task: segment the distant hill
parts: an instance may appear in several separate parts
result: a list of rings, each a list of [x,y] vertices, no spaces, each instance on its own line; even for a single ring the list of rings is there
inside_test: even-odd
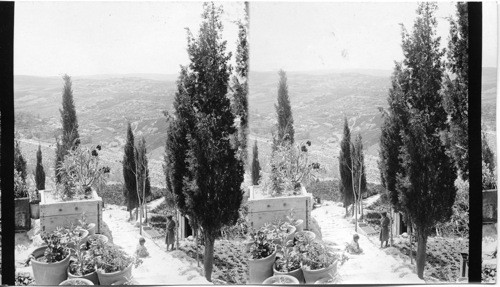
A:
[[[380,128],[382,121],[378,108],[387,106],[387,94],[389,89],[391,71],[351,70],[344,71],[287,72],[290,99],[294,118],[296,142],[311,140],[311,160],[320,162],[322,169],[320,178],[338,178],[338,166],[339,144],[342,137],[344,117],[348,117],[353,139],[357,133],[362,134],[369,182],[379,182],[379,173],[377,165],[379,145]],[[125,141],[127,120],[131,122],[136,138],[143,135],[146,139],[154,185],[164,185],[162,164],[166,134],[166,123],[162,111],[171,110],[175,92],[177,75],[143,74],[101,75],[73,77],[73,90],[83,144],[100,144],[104,146],[105,161],[112,166],[112,179],[120,182],[122,152]],[[34,161],[35,151],[34,145],[41,141],[48,154],[53,147],[55,137],[60,131],[60,116],[61,96],[63,81],[58,77],[14,76],[14,85],[16,130],[24,141],[29,162]],[[278,76],[277,72],[251,72],[249,76],[250,150],[254,140],[258,140],[261,166],[266,166],[269,157],[271,135],[276,118],[274,104],[276,104]],[[496,131],[495,119],[496,95],[496,69],[484,68],[483,73],[483,121],[489,132]],[[44,162],[53,166],[51,155],[44,156]]]

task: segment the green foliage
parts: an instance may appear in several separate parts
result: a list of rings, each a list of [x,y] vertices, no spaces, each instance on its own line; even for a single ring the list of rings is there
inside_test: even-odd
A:
[[[250,247],[250,254],[252,259],[260,259],[268,257],[276,251],[276,246],[273,241],[278,238],[278,230],[277,226],[267,223],[257,231],[253,231],[250,233],[252,244]]]
[[[341,196],[339,188],[338,181],[330,180],[326,180],[324,181],[312,181],[306,188],[307,192],[311,193],[315,197],[321,198],[321,200],[329,200],[337,202],[341,200]]]
[[[99,156],[99,152],[102,146],[98,145],[96,146],[86,147],[78,146],[68,151],[64,158],[64,161],[61,163],[57,172],[61,179],[62,186],[58,186],[63,198],[83,197],[88,199],[91,195],[92,187],[99,190],[105,185],[110,171],[109,167],[103,166],[100,165]]]
[[[450,18],[450,31],[447,54],[447,61],[446,66],[451,74],[445,74],[444,85],[444,106],[450,117],[450,150],[461,176],[464,180],[468,180],[468,158],[469,160],[468,151],[468,18],[467,3],[456,2],[456,18]]]
[[[188,29],[188,51],[190,62],[188,66],[182,68],[177,84],[178,88],[174,102],[174,115],[169,124],[166,153],[166,162],[167,188],[175,194],[175,201],[182,214],[190,216],[203,230],[208,254],[213,255],[213,243],[223,226],[236,224],[239,214],[239,210],[243,197],[241,188],[244,172],[243,162],[237,156],[238,148],[233,144],[238,135],[238,131],[234,124],[235,118],[230,101],[227,95],[231,68],[229,64],[231,53],[226,53],[226,42],[222,40],[222,7],[216,7],[214,3],[205,3],[198,37],[196,39]],[[212,261],[205,261],[205,277],[211,281]]]
[[[123,190],[123,196],[127,207],[127,211],[131,211],[138,206],[138,200],[135,171],[136,173],[136,167],[134,153],[134,137],[131,126],[129,121],[127,128],[127,141],[124,147],[124,155],[122,163],[123,167],[123,177],[124,181]]]
[[[401,89],[400,99],[398,109],[394,109],[396,117],[400,118],[401,128],[400,132],[402,143],[399,156],[402,161],[403,173],[398,174],[397,181],[398,198],[403,209],[415,225],[418,236],[418,243],[417,271],[419,278],[423,278],[423,274],[425,263],[425,244],[430,231],[439,222],[444,222],[450,219],[456,194],[454,183],[456,176],[456,166],[445,145],[442,140],[442,135],[447,133],[449,126],[447,121],[448,115],[445,111],[441,93],[441,86],[444,69],[441,59],[445,53],[440,47],[440,38],[436,36],[437,21],[434,15],[437,8],[436,3],[419,3],[413,31],[410,35],[403,26],[402,39],[402,46],[404,59],[401,65],[401,74],[402,80],[398,82]]]
[[[468,238],[469,234],[469,182],[465,181],[458,177],[455,181],[455,185],[457,188],[457,192],[455,201],[452,207],[452,214],[450,220],[446,222],[437,224],[437,228],[442,235],[450,237],[452,236],[455,237]]]
[[[494,153],[489,146],[486,136],[486,133],[482,132],[482,159],[484,162],[488,167],[491,173],[493,173],[495,169],[496,165],[495,155]]]
[[[67,75],[63,76],[64,83],[62,99],[62,109],[60,109],[62,128],[62,137],[56,139],[56,160],[55,164],[56,178],[56,183],[61,183],[61,175],[57,172],[60,168],[61,163],[69,151],[79,146],[80,142],[78,130],[78,124],[74,102],[73,95],[71,78]]]
[[[275,139],[273,136],[273,145],[276,147],[281,145],[285,143],[292,144],[294,143],[294,123],[292,114],[291,105],[288,93],[288,89],[286,72],[282,70],[278,72],[280,79],[278,85],[278,103],[275,107],[277,115],[277,134]]]
[[[252,174],[252,184],[255,185],[259,185],[260,177],[261,179],[261,175],[260,173],[261,169],[258,157],[258,149],[257,142],[255,139],[253,150],[252,169],[251,168]]]
[[[139,192],[139,199],[142,204],[151,194],[151,187],[150,183],[148,163],[146,147],[146,143],[144,137],[138,141],[134,150],[135,168],[135,173],[137,181],[137,189]]]
[[[248,143],[248,66],[249,52],[247,35],[248,33],[248,14],[246,13],[245,21],[240,20],[237,24],[239,29],[236,56],[236,75],[234,75],[232,81],[233,98],[232,107],[234,113],[239,123],[238,130],[238,135],[236,138],[236,143],[238,147],[238,157],[246,164],[248,156],[247,147]]]
[[[359,133],[356,137],[355,142],[351,151],[351,158],[353,161],[352,167],[353,169],[354,181],[358,197],[361,197],[362,194],[366,192],[367,185],[366,178],[366,170],[364,162],[364,156],[363,149],[362,138]]]
[[[301,185],[307,186],[315,177],[314,171],[319,169],[320,167],[319,163],[309,161],[309,156],[308,149],[311,145],[310,141],[305,142],[295,145],[286,141],[276,147],[272,154],[269,164],[271,170],[270,177],[264,184],[265,189],[274,196],[291,195],[300,194]]]
[[[351,154],[351,135],[350,130],[348,124],[347,118],[345,118],[344,123],[344,132],[343,137],[341,142],[341,146],[339,160],[340,179],[341,177],[340,185],[340,189],[343,199],[345,208],[347,213],[347,206],[354,202],[354,198],[352,182],[352,175],[351,171],[352,167]]]
[[[302,264],[307,268],[311,270],[316,270],[329,267],[336,261],[341,259],[340,254],[336,253],[325,245],[317,241],[313,241],[307,244],[305,255],[304,253]]]
[[[496,189],[497,187],[497,179],[496,170],[492,171],[489,165],[484,161],[482,161],[482,188],[483,190]]]
[[[95,258],[96,268],[101,270],[105,273],[109,273],[113,272],[122,271],[135,261],[123,250],[118,246],[111,243],[98,242],[96,245],[92,246],[91,251],[92,256]]]
[[[19,141],[17,140],[15,141],[14,158],[14,169],[18,172],[21,179],[23,183],[26,183],[27,169],[27,165],[26,161],[23,156],[21,151]]]
[[[36,167],[35,176],[36,186],[37,190],[44,190],[45,188],[45,173],[42,162],[42,154],[41,147],[39,144],[38,150],[36,156],[37,160]]]
[[[26,184],[23,180],[20,172],[14,169],[14,198],[24,198],[29,196],[28,188]]]

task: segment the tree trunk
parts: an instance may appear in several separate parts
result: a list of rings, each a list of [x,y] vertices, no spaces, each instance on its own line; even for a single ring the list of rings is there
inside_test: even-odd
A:
[[[210,282],[212,282],[211,275],[212,275],[213,263],[213,255],[214,243],[215,239],[209,234],[205,231],[205,243],[204,262],[204,266],[205,278]]]
[[[408,226],[409,233],[410,249],[410,264],[413,264],[412,247],[412,229],[411,219],[408,214],[407,226]]]
[[[137,222],[138,216],[138,207],[136,207],[135,210],[135,219]]]
[[[418,234],[417,235],[418,239],[417,256],[416,260],[417,262],[417,274],[420,279],[424,279],[424,272],[426,260],[426,252],[427,234],[421,229],[417,230]]]
[[[196,228],[195,231],[196,248],[196,254],[197,266],[200,267],[199,256],[199,241],[198,232],[198,228]]]

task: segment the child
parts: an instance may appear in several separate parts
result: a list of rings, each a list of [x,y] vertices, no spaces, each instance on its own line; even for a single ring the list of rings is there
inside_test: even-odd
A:
[[[139,240],[139,244],[136,249],[135,254],[138,258],[142,258],[147,257],[149,256],[149,252],[148,252],[146,247],[144,246],[145,240],[142,236]]]
[[[354,234],[353,237],[353,241],[349,244],[347,246],[347,252],[351,254],[360,254],[364,251],[360,248],[358,241],[359,239],[359,235],[358,234]]]

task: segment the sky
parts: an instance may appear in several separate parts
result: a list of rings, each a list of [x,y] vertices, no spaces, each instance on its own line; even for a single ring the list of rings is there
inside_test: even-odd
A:
[[[186,27],[190,28],[194,36],[198,33],[202,10],[202,2],[16,2],[15,8],[14,39],[14,75],[59,76],[66,73],[72,76],[104,74],[151,73],[176,74],[181,70],[178,66],[188,64]],[[222,2],[225,12],[223,17],[224,31],[223,36],[227,43],[228,51],[235,51],[237,36],[237,26],[233,21],[244,16],[244,2]]]
[[[337,3],[266,2],[257,2],[250,5],[251,28],[251,53],[250,68],[255,71],[274,71],[280,69],[289,71],[363,69],[374,69],[393,70],[395,60],[402,60],[403,56],[401,48],[401,28],[399,23],[403,24],[408,31],[412,30],[418,4],[414,2],[398,3],[358,3]],[[489,66],[496,66],[497,49],[496,8],[495,3],[485,3],[483,7],[484,33],[484,65]],[[445,18],[455,14],[455,4],[450,2],[439,2],[436,15],[438,22],[438,34],[441,38],[442,47],[446,46],[449,33],[449,24]]]
[[[72,76],[107,74],[147,73],[176,74],[180,71],[179,65],[188,63],[186,34],[185,27],[189,27],[196,35],[200,23],[202,8],[201,2],[16,2],[15,10],[14,73],[18,75],[57,76],[67,73]],[[394,61],[402,59],[400,22],[410,31],[415,17],[416,2],[400,3],[379,3],[263,2],[250,2],[250,69],[258,71],[274,71],[282,68],[289,71],[352,69],[377,69],[392,70]],[[496,5],[492,2],[484,3],[483,46],[483,66],[496,66],[497,44]],[[228,42],[228,51],[235,51],[237,36],[237,27],[233,21],[243,16],[243,2],[220,2],[224,7],[224,37]],[[437,17],[439,21],[438,32],[445,47],[448,36],[448,24],[445,17],[455,14],[453,2],[440,2]]]

